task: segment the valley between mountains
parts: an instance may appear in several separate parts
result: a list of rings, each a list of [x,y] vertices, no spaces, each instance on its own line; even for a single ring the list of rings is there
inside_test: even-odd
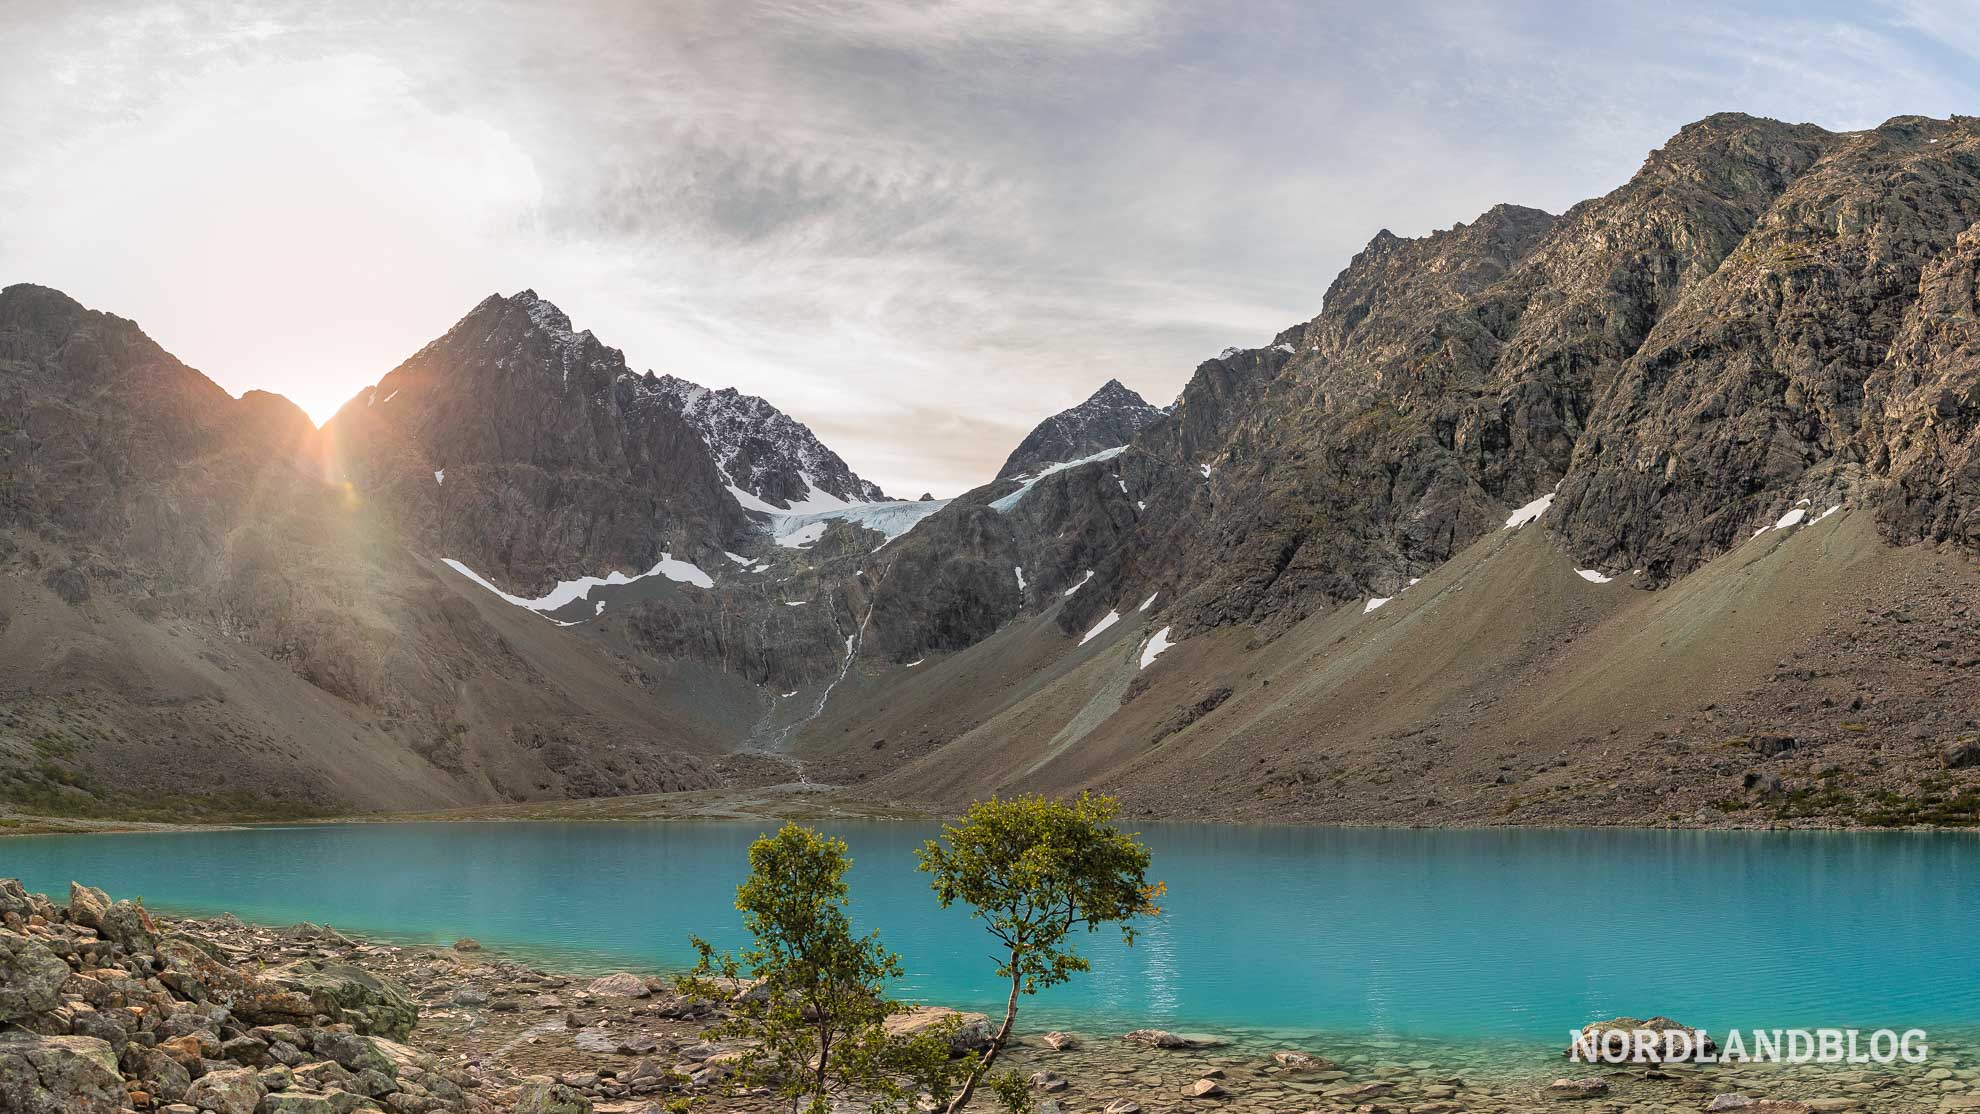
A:
[[[1116,381],[1038,426],[983,485],[949,499],[880,490],[772,402],[640,370],[533,290],[488,298],[317,427],[286,399],[254,391],[235,399],[123,319],[25,282],[0,290],[0,807],[14,815],[175,820],[402,812],[797,785],[855,807],[944,809],[994,792],[1106,790],[1141,818],[1407,824],[1972,825],[1980,814],[1980,119],[1904,117],[1849,134],[1726,113],[1685,127],[1616,190],[1557,215],[1509,204],[1416,240],[1381,231],[1317,300],[1316,318],[1201,363],[1177,399],[1155,406]]]

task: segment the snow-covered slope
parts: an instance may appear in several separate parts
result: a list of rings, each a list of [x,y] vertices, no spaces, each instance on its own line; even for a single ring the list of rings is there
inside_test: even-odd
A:
[[[799,513],[775,512],[770,531],[778,544],[790,548],[800,548],[818,540],[831,520],[842,519],[881,533],[890,541],[909,531],[922,520],[948,505],[951,500],[885,501],[848,505],[829,509]]]
[[[758,396],[743,395],[734,388],[710,389],[671,375],[657,376],[642,376],[639,385],[643,395],[669,401],[701,436],[744,509],[776,513],[814,513],[846,505],[885,501],[887,497],[878,486],[858,476],[839,456],[821,442],[810,429]]]

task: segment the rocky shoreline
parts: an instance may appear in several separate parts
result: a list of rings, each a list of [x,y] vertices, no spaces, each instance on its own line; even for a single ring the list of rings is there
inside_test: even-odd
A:
[[[356,1111],[464,1114],[659,1114],[685,1098],[698,1110],[777,1110],[768,1097],[722,1093],[735,1049],[701,1039],[721,1005],[682,997],[663,978],[620,972],[600,977],[549,971],[463,939],[446,948],[354,939],[322,925],[263,928],[226,916],[205,920],[153,918],[141,905],[76,884],[62,903],[0,880],[0,1114],[351,1114]],[[1032,1078],[1040,1114],[1133,1114],[1215,1110],[1376,1114],[1497,1114],[1562,1108],[1613,1114],[1743,1110],[1748,1114],[1943,1114],[1980,1109],[1980,1067],[1943,1047],[1921,1068],[1668,1064],[1594,1069],[1540,1056],[1346,1042],[1316,1050],[1264,1038],[1221,1038],[1144,1029],[1120,1034],[1054,1032],[1027,1035],[1007,1063]],[[927,1006],[896,1019],[902,1029],[924,1025],[954,1012]],[[965,1025],[964,1041],[983,1038],[984,1025]]]

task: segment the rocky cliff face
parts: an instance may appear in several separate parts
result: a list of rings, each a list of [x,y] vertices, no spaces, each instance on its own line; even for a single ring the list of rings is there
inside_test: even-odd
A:
[[[1656,323],[1599,406],[1562,488],[1559,527],[1575,552],[1610,567],[1641,567],[1667,582],[1787,512],[1803,499],[1831,506],[1871,494],[1863,485],[1879,461],[1887,478],[1917,486],[1909,467],[1935,467],[1889,445],[1870,412],[1910,409],[1914,428],[1920,399],[1904,399],[1906,385],[1922,386],[1919,346],[1948,301],[1945,279],[1960,237],[1980,219],[1980,129],[1974,121],[1901,118],[1869,131],[1825,138],[1819,158],[1798,173],[1717,267]],[[1929,531],[1915,515],[1900,511],[1893,523],[1908,536],[1950,536],[1951,519]],[[1957,370],[1934,368],[1933,381]]]
[[[307,452],[313,429],[300,411],[284,400],[258,391],[239,401],[164,351],[129,320],[87,310],[57,291],[19,284],[0,291],[0,522],[71,543],[82,568],[70,580],[83,593],[89,578],[143,578],[153,569],[200,580],[209,576],[223,550],[225,526],[259,497],[255,477],[270,462],[291,462]]]
[[[737,498],[785,511],[808,502],[815,491],[845,504],[887,500],[879,486],[861,478],[805,426],[759,397],[741,394],[734,388],[712,390],[670,375],[653,377],[649,374],[638,384],[642,391],[671,400],[683,418],[697,431],[729,484],[745,494]]]
[[[344,406],[322,429],[330,476],[352,484],[358,496],[390,506],[406,533],[434,555],[454,558],[526,597],[580,576],[646,571],[668,552],[708,568],[753,533],[696,431],[651,380],[628,371],[622,353],[573,328],[566,314],[530,290],[509,298],[492,295],[443,335]]]
[[[1080,460],[1102,450],[1127,444],[1141,430],[1165,413],[1116,380],[1111,379],[1081,404],[1046,418],[1023,439],[998,472],[997,479],[1015,477],[1052,464]]]
[[[1857,135],[1725,114],[1687,127],[1620,189],[1559,216],[1501,205],[1470,224],[1411,241],[1382,232],[1330,287],[1321,315],[1259,349],[1229,353],[1202,366],[1170,416],[1147,427],[1121,462],[1136,500],[1146,505],[1124,591],[1172,587],[1188,629],[1251,621],[1273,629],[1344,601],[1392,594],[1528,502],[1560,488],[1549,522],[1583,564],[1669,582],[1798,504],[1845,501],[1872,477],[1894,483],[1893,537],[1958,536],[1958,516],[1935,491],[1965,463],[1970,429],[1962,376],[1922,367],[1959,363],[1957,242],[1976,217],[1974,122],[1902,119]]]

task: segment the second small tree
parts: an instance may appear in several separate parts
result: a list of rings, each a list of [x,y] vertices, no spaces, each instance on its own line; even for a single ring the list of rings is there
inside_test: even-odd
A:
[[[945,1104],[949,1114],[963,1110],[1010,1039],[1021,993],[1036,993],[1091,967],[1068,941],[1074,930],[1118,923],[1126,943],[1134,943],[1133,918],[1156,914],[1162,887],[1145,879],[1151,853],[1136,838],[1113,825],[1119,806],[1110,798],[1084,794],[1072,804],[1033,796],[975,803],[958,824],[945,826],[940,840],[929,841],[919,854],[940,905],[967,904],[1001,946],[997,970],[1010,984],[1006,1013],[986,1052],[970,1066],[960,1088]],[[1022,1106],[1022,1080],[1010,1078],[993,1083],[1010,1106]]]
[[[750,875],[738,889],[736,904],[755,943],[738,957],[717,954],[705,940],[693,939],[701,960],[693,972],[679,980],[684,992],[710,1000],[735,1002],[732,1015],[709,1035],[741,1039],[746,1048],[736,1081],[770,1087],[790,1102],[792,1110],[824,1114],[835,1099],[855,1098],[876,1110],[898,1107],[913,1096],[900,1082],[931,1058],[928,1050],[887,1038],[884,1021],[901,1007],[885,995],[885,983],[901,974],[899,958],[882,947],[877,933],[856,938],[846,914],[847,892],[844,876],[851,864],[843,841],[788,823],[774,836],[760,837],[749,849]],[[759,981],[738,997],[743,972]],[[934,1057],[946,1059],[946,1045]]]

